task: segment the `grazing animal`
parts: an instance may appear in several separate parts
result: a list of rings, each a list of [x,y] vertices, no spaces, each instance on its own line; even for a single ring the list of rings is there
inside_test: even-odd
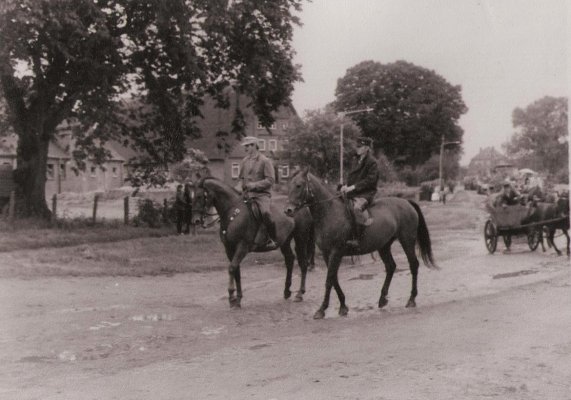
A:
[[[391,247],[395,239],[399,241],[407,257],[412,277],[412,289],[406,307],[415,307],[416,303],[419,262],[414,249],[419,244],[421,257],[428,268],[438,268],[433,259],[429,232],[421,209],[415,202],[393,197],[379,199],[368,208],[374,223],[366,227],[358,248],[347,247],[346,242],[351,234],[351,223],[345,203],[338,194],[334,193],[317,178],[309,173],[307,168],[295,173],[289,183],[288,204],[285,211],[290,215],[308,205],[315,225],[317,243],[321,250],[328,267],[324,300],[314,315],[315,319],[323,319],[329,304],[331,289],[335,289],[340,302],[339,314],[344,317],[348,312],[343,291],[338,280],[338,269],[343,257],[347,255],[359,255],[378,251],[386,269],[386,275],[378,303],[380,309],[388,303],[387,298],[390,284],[396,269],[396,264],[391,253]]]
[[[245,256],[250,252],[262,252],[269,251],[259,243],[266,243],[265,235],[260,232],[261,221],[255,215],[249,204],[245,203],[239,192],[216,178],[208,177],[201,179],[195,187],[192,203],[193,215],[193,224],[203,224],[209,210],[214,206],[220,219],[220,238],[223,244],[230,263],[228,270],[229,276],[228,290],[230,307],[235,308],[241,307],[242,291],[240,265]],[[294,239],[296,253],[301,272],[301,280],[300,287],[295,296],[294,301],[302,301],[305,290],[306,275],[308,268],[309,260],[313,260],[314,244],[313,222],[308,210],[303,211],[294,219],[287,216],[272,204],[272,217],[276,225],[277,242],[284,257],[287,271],[284,293],[284,298],[289,298],[293,267],[295,257],[291,249],[291,240]]]

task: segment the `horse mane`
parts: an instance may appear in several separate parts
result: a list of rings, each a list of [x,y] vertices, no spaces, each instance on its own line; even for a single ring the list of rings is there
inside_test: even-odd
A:
[[[210,180],[217,182],[217,183],[226,188],[232,191],[237,195],[241,195],[241,193],[233,187],[227,184],[221,180],[215,177],[211,176],[206,176],[201,178],[200,179],[197,184],[198,189],[199,188],[204,189],[204,185],[205,181]]]

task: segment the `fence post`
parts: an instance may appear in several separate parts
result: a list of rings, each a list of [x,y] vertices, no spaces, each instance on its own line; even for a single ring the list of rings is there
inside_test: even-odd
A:
[[[15,191],[11,191],[10,194],[9,204],[8,213],[8,218],[10,222],[13,222],[15,214]]]
[[[125,196],[124,199],[124,224],[127,225],[128,225],[129,221],[129,196]]]
[[[54,194],[52,198],[52,211],[51,222],[53,223],[56,221],[57,217],[57,194]]]
[[[95,194],[94,199],[93,214],[92,219],[92,221],[95,225],[96,220],[97,210],[99,198],[99,194]]]

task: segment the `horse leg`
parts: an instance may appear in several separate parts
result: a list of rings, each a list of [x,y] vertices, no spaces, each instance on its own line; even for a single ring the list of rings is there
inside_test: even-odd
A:
[[[290,291],[292,280],[292,276],[293,268],[295,257],[291,249],[290,240],[288,240],[279,248],[284,256],[286,267],[286,276],[284,294],[284,299],[289,299],[291,295],[291,289]]]
[[[382,308],[388,304],[387,298],[390,285],[393,276],[396,269],[396,264],[392,256],[390,249],[392,241],[387,244],[380,250],[379,249],[379,254],[385,266],[386,275],[384,283],[381,291],[381,295],[379,299],[378,306],[380,308]]]
[[[552,227],[549,227],[549,233],[548,240],[557,253],[558,256],[561,256],[562,253],[561,252],[557,247],[555,244],[554,239],[554,237],[556,229]]]
[[[406,255],[409,263],[409,267],[411,272],[412,278],[412,285],[411,294],[409,299],[406,305],[407,308],[412,307],[416,307],[415,299],[418,293],[417,286],[417,281],[419,266],[419,262],[415,252],[415,243],[405,242],[401,241],[401,244]]]
[[[314,319],[323,319],[325,315],[325,311],[328,307],[330,299],[331,290],[336,280],[336,276],[338,268],[342,258],[342,256],[339,251],[334,251],[325,257],[328,261],[328,268],[326,281],[325,288],[325,295],[322,304],[319,308],[314,315]],[[346,308],[343,295],[342,298],[340,296],[340,301],[342,300],[342,307]],[[337,287],[340,289],[338,282],[337,283]],[[341,291],[341,296],[343,294]]]
[[[241,281],[240,264],[248,252],[248,247],[242,241],[236,249],[234,253],[231,261],[229,267],[229,285],[228,289],[230,308],[240,308],[242,295]],[[236,289],[236,296],[234,296],[234,292]]]
[[[570,238],[566,229],[562,229],[562,231],[564,234],[566,238],[567,242],[567,248],[566,246],[567,254],[568,258],[570,255]]]
[[[298,245],[297,240],[295,244],[295,249],[297,258],[301,273],[301,278],[300,287],[294,298],[294,302],[299,302],[303,301],[303,295],[305,292],[305,287],[306,277],[308,266],[308,261],[307,256],[306,249],[303,243]]]

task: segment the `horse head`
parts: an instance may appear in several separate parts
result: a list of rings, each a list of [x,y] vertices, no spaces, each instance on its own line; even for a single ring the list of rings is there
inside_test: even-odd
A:
[[[288,202],[284,210],[287,215],[291,217],[300,209],[312,203],[314,196],[310,186],[309,175],[309,167],[305,167],[294,173],[288,184]]]
[[[200,224],[204,226],[205,217],[211,215],[207,212],[213,207],[213,196],[209,194],[208,190],[204,186],[204,181],[209,178],[207,177],[201,178],[194,188],[195,189],[191,192],[192,206],[193,213],[192,214],[192,223],[196,225]]]

